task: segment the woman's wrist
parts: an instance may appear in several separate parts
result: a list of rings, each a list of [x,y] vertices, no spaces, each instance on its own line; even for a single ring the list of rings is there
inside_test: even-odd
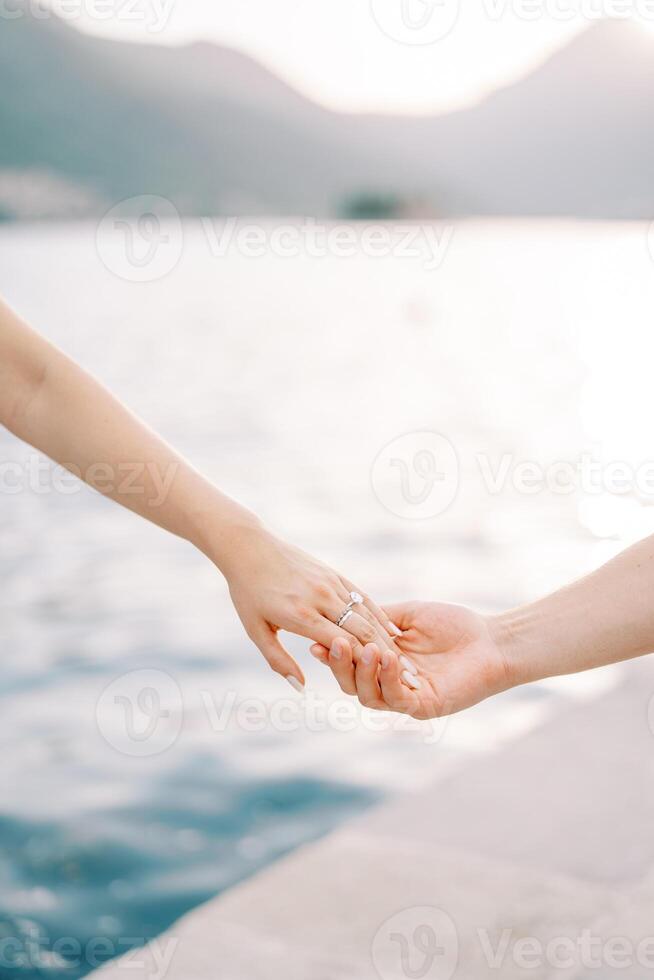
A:
[[[254,513],[212,487],[201,505],[193,509],[189,516],[189,527],[188,540],[212,561],[215,566],[228,578],[233,568],[238,562],[240,554],[247,543],[267,533],[261,521]]]

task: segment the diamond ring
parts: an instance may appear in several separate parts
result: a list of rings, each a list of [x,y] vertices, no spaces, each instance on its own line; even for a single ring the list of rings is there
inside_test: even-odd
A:
[[[364,601],[363,597],[358,593],[354,591],[349,592],[350,597],[350,601],[345,608],[337,621],[336,625],[340,627],[353,615],[353,607],[356,605],[362,604]]]

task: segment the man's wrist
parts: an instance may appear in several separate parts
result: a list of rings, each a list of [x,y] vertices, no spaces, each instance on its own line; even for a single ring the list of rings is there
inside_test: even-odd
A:
[[[511,688],[540,679],[545,676],[543,649],[544,645],[543,626],[540,615],[534,606],[525,606],[488,618],[488,625],[493,640],[504,662],[506,675]]]

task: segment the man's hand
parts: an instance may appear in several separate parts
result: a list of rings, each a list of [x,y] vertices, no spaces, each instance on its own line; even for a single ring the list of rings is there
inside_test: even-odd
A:
[[[361,656],[354,658],[347,644],[337,639],[329,651],[317,644],[311,649],[315,657],[330,667],[344,692],[357,695],[362,704],[371,708],[405,713],[420,719],[439,717],[455,713],[512,686],[507,660],[503,654],[493,620],[460,606],[439,603],[410,602],[385,607],[386,614],[403,632],[395,642],[402,652],[400,656],[379,649],[376,644],[366,645]]]

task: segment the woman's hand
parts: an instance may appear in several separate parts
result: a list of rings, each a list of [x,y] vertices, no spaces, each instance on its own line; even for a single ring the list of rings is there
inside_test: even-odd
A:
[[[370,708],[405,713],[419,719],[439,717],[455,713],[512,686],[507,662],[492,620],[460,606],[437,603],[410,602],[384,608],[389,618],[401,628],[403,634],[395,641],[401,655],[382,650],[374,643],[366,646],[360,656],[352,656],[339,639],[333,642],[329,651],[324,646],[312,646],[313,656],[329,665],[344,692],[358,695],[362,704]]]
[[[348,580],[307,554],[275,537],[255,520],[236,527],[229,533],[229,542],[222,536],[220,561],[216,562],[227,579],[232,600],[248,635],[260,650],[272,668],[283,676],[298,690],[304,685],[304,676],[299,666],[281,644],[277,631],[285,630],[314,640],[328,648],[338,639],[354,657],[361,657],[364,645],[374,641],[381,651],[393,649],[392,634],[398,632],[384,612]],[[341,628],[336,625],[351,600],[351,592],[360,593],[364,602],[352,605],[352,613]]]
[[[226,576],[233,599],[244,626],[271,666],[299,689],[305,680],[299,667],[282,647],[276,632],[284,628],[330,646],[337,637],[353,638],[355,654],[366,643],[374,640],[384,650],[391,644],[387,617],[369,600],[356,605],[342,630],[335,625],[350,602],[354,585],[327,567],[270,535],[250,512],[223,494],[86,372],[32,330],[0,301],[0,422],[17,435],[94,486],[92,474],[101,463],[104,485],[96,488],[127,508],[197,546]]]

